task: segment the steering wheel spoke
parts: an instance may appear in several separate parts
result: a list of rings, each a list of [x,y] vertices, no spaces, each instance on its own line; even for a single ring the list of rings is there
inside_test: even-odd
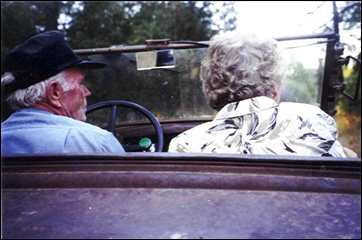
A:
[[[116,136],[115,128],[116,124],[117,112],[117,105],[113,105],[111,111],[109,118],[108,125],[107,127],[108,131],[112,132],[114,136],[115,135]]]

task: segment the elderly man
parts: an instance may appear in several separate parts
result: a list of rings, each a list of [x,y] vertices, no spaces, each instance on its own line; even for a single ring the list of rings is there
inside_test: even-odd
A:
[[[2,123],[2,129],[1,150],[3,155],[22,154],[50,154],[73,153],[123,153],[124,149],[115,137],[111,133],[100,128],[84,122],[86,118],[85,114],[87,105],[86,97],[91,94],[89,90],[84,84],[86,69],[103,68],[105,64],[98,62],[80,59],[72,50],[64,39],[64,33],[57,31],[50,31],[41,33],[32,37],[9,52],[5,59],[5,72],[1,79],[1,86],[6,96],[6,100],[15,111],[9,118]]]
[[[200,77],[203,84],[203,90],[210,106],[219,111],[213,121],[197,126],[179,135],[172,140],[169,147],[169,152],[187,152],[226,153],[288,155],[323,156],[346,157],[346,151],[337,140],[337,131],[334,119],[317,107],[307,104],[287,102],[279,103],[282,74],[281,71],[280,56],[277,46],[277,42],[271,39],[265,39],[252,35],[244,35],[237,33],[217,35],[211,40],[207,55],[201,66]],[[350,156],[356,156],[347,150]]]

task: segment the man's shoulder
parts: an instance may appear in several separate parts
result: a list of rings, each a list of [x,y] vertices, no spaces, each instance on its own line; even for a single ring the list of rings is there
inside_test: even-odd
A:
[[[28,129],[35,128],[39,130],[42,129],[57,129],[60,131],[64,131],[75,130],[83,132],[84,131],[90,133],[88,134],[94,133],[103,135],[107,135],[111,134],[111,133],[97,126],[78,120],[66,116],[58,115],[43,110],[32,108],[28,108],[26,109],[22,109],[12,114],[7,120],[2,123],[2,127],[3,126],[10,130],[15,129],[24,128]]]
[[[30,146],[35,146],[30,152],[34,150],[48,152],[58,152],[62,153],[66,152],[70,153],[95,152],[104,152],[123,153],[124,151],[122,147],[112,133],[94,125],[67,117],[40,111],[30,111],[29,110],[19,112],[14,115],[7,121],[4,140],[11,140],[11,136],[17,136],[20,142],[23,142]],[[42,147],[52,138],[52,148],[48,147],[45,151]]]
[[[50,113],[43,113],[42,112],[43,116],[35,116],[40,118],[38,119],[44,124],[39,124],[45,126],[59,127],[59,129],[63,128],[68,129],[66,128],[78,129],[78,131],[81,131],[94,132],[98,134],[109,134],[111,133],[97,126],[93,125],[89,123],[74,119],[66,116],[58,115]]]
[[[107,135],[111,134],[110,132],[99,127],[86,122],[84,122],[77,120],[69,118],[65,120],[67,121],[66,126],[79,131],[85,131],[89,133],[91,132],[94,133],[98,134]]]
[[[107,131],[99,127],[86,122],[85,122],[65,116],[55,114],[43,111],[44,112],[38,112],[39,115],[38,115],[34,117],[38,117],[41,121],[43,121],[45,126],[47,125],[62,128],[62,127],[67,128],[75,128],[81,130],[91,131],[99,133],[107,133]]]
[[[67,135],[65,140],[68,151],[73,151],[96,152],[108,152],[121,153],[125,151],[112,133],[97,126],[84,122],[79,121],[77,120],[71,119],[72,124],[69,127]]]

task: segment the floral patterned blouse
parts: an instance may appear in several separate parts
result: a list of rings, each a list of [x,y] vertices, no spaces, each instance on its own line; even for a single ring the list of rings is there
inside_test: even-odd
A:
[[[293,155],[346,157],[343,147],[337,140],[337,133],[336,124],[333,118],[324,112],[318,107],[312,105],[292,102],[283,102],[279,104],[272,99],[267,97],[262,96],[228,104],[221,109],[217,114],[214,120],[197,126],[182,133],[172,140],[169,147],[169,152],[188,152],[221,153],[264,154]]]

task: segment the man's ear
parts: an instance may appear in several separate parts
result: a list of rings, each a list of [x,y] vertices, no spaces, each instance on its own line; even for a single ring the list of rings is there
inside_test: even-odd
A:
[[[46,96],[48,103],[54,107],[62,107],[61,103],[60,101],[62,97],[64,92],[63,88],[60,83],[56,82],[50,82],[46,88]]]

